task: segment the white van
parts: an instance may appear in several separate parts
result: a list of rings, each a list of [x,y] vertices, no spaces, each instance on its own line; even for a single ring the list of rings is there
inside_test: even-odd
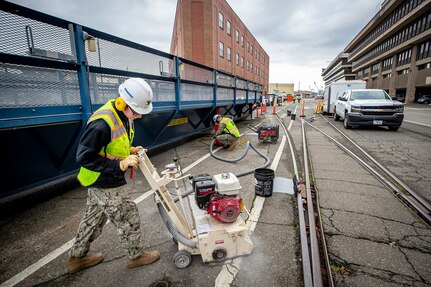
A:
[[[366,89],[366,82],[361,80],[352,80],[350,81],[340,81],[334,82],[325,87],[324,95],[324,99],[323,113],[325,114],[327,113],[332,114],[334,111],[334,106],[337,99],[340,96],[347,90],[356,89]]]

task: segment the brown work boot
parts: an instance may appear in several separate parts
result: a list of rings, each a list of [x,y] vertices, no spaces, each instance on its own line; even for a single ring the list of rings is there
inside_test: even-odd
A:
[[[154,251],[143,251],[142,255],[139,257],[135,259],[129,259],[127,264],[129,268],[140,267],[138,266],[146,265],[150,264],[156,261],[160,258],[160,252],[156,250],[152,250]]]
[[[69,260],[67,270],[68,268],[68,273],[74,273],[86,268],[89,267],[96,265],[103,261],[104,257],[104,254],[100,253],[96,253],[94,254],[88,255],[81,257],[71,257]]]

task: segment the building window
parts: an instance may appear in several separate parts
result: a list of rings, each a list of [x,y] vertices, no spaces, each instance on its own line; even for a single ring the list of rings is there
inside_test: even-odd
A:
[[[241,46],[244,47],[244,37],[245,36],[241,35]]]
[[[227,57],[228,61],[231,61],[231,49],[229,46],[227,49]]]
[[[239,43],[239,32],[240,31],[236,30],[235,37],[237,43]]]
[[[222,30],[224,27],[224,16],[220,11],[219,13],[219,26]]]
[[[250,69],[250,64],[248,60],[247,61],[247,71],[251,70]]]
[[[410,69],[402,69],[404,70],[397,71],[398,76],[399,75],[402,75],[410,73]]]
[[[430,69],[431,67],[431,63],[425,63],[427,64],[420,65],[418,66],[418,70]]]
[[[220,57],[224,57],[224,43],[222,42],[220,42],[219,47],[219,53]]]
[[[385,71],[391,69],[392,69],[393,58],[391,57],[386,59],[383,62],[383,71]]]
[[[431,40],[427,41],[418,45],[418,49],[417,60],[420,60],[431,56]]]
[[[226,22],[227,26],[226,24],[227,28],[227,33],[230,37],[231,35],[231,25],[230,21],[227,20]]]
[[[374,74],[378,73],[379,71],[379,69],[380,63],[372,65],[371,73]]]
[[[400,66],[407,64],[411,62],[411,49],[409,49],[397,54],[397,60],[396,65],[397,67]]]
[[[244,58],[245,57],[241,56],[241,67],[244,68]]]
[[[239,65],[239,55],[240,54],[236,53],[236,65]]]

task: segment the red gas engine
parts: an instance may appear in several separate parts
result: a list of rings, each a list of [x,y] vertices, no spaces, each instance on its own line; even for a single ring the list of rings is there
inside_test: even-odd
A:
[[[258,135],[258,139],[260,142],[269,143],[276,143],[279,137],[279,126],[277,125],[262,125],[258,127],[257,131]]]
[[[230,223],[235,221],[243,210],[244,206],[242,200],[239,196],[239,191],[241,188],[239,181],[235,175],[231,173],[221,173],[223,174],[214,175],[214,179],[208,174],[200,174],[193,176],[191,180],[197,206],[201,209],[206,211],[219,222]]]

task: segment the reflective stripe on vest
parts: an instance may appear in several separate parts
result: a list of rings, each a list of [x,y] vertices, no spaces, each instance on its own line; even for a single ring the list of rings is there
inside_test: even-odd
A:
[[[227,117],[223,117],[221,121],[222,124],[223,122],[226,126],[224,130],[225,131],[231,134],[238,138],[239,136],[240,138],[240,134],[237,128],[232,119],[231,119]]]
[[[113,106],[114,100],[110,100],[93,114],[88,121],[87,125],[95,120],[102,119],[108,124],[111,130],[111,142],[99,152],[101,156],[112,159],[123,159],[130,155],[130,150],[134,135],[134,128],[133,121],[129,121],[130,127],[130,133],[128,136],[126,129]],[[94,183],[100,175],[100,172],[97,172],[81,167],[78,175],[78,179],[83,186],[88,186]]]

